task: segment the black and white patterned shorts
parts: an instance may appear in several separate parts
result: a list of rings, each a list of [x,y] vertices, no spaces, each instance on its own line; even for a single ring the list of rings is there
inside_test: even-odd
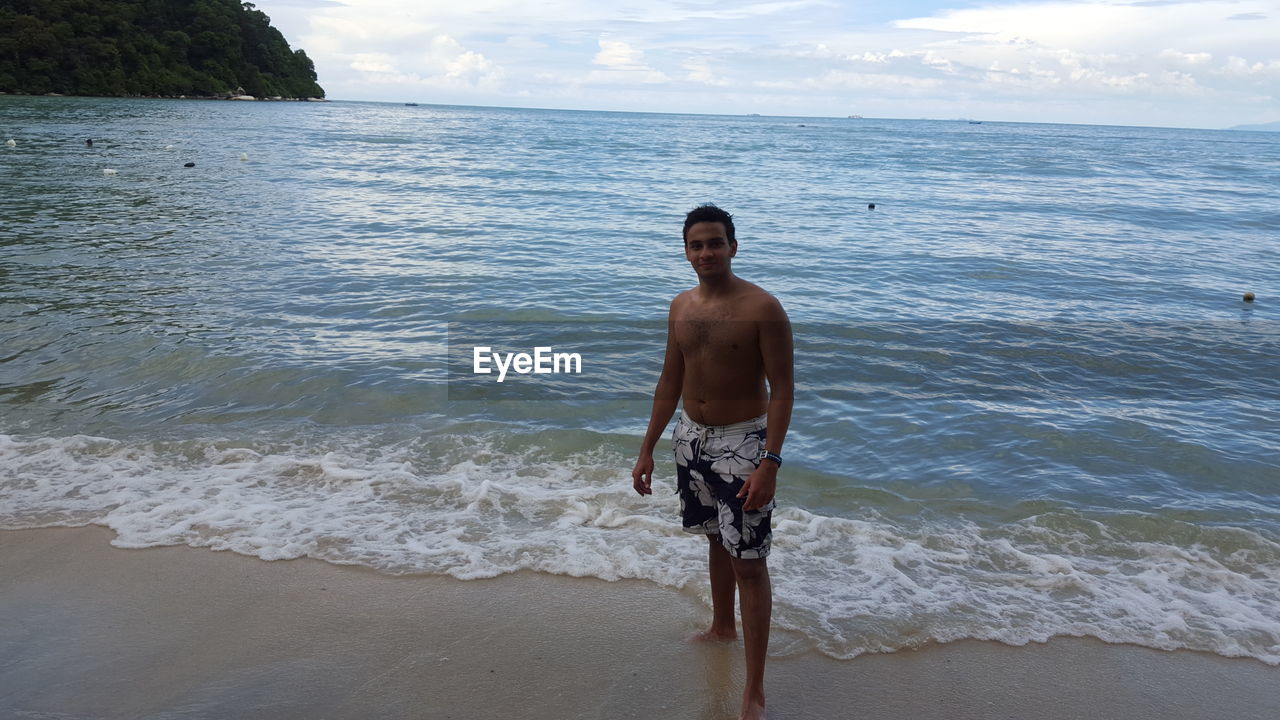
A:
[[[736,497],[747,478],[758,467],[766,439],[766,416],[728,426],[706,426],[690,420],[682,412],[673,433],[673,440],[683,527],[686,532],[719,536],[722,544],[734,557],[746,559],[764,558],[769,554],[771,538],[771,516],[775,501],[755,511],[743,512],[744,499]]]

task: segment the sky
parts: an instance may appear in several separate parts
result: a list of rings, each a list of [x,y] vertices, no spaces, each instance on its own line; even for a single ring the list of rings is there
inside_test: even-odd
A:
[[[648,112],[952,119],[1216,128],[1280,121],[1280,0],[632,0],[260,0],[257,4],[295,49],[301,46],[314,61],[320,81],[330,99]]]

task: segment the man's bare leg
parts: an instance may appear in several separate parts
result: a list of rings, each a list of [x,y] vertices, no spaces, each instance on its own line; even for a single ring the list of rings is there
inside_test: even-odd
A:
[[[713,620],[709,629],[694,636],[694,641],[731,641],[737,638],[734,608],[736,583],[732,557],[723,546],[719,535],[708,535],[709,545],[709,571],[713,610]]]
[[[766,559],[742,559],[732,558],[732,566],[739,590],[745,651],[746,677],[740,720],[763,720],[765,716],[764,671],[768,647],[772,605],[771,585]]]

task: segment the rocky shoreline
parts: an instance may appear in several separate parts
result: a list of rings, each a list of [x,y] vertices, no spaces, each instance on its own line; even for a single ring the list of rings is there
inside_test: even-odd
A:
[[[0,91],[0,95],[7,95],[37,97],[119,97],[139,99],[176,99],[209,100],[257,101],[276,102],[329,102],[327,98],[309,97],[260,97],[244,94],[243,90],[237,89],[239,92],[214,95],[131,95],[109,96],[91,96],[69,95],[58,93],[50,93],[36,94],[17,92],[12,93]]]

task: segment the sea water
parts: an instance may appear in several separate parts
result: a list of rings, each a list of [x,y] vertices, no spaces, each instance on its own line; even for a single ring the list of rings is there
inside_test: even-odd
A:
[[[356,103],[272,103],[0,97],[0,179],[0,528],[106,525],[122,548],[183,544],[277,560],[304,556],[392,572],[484,578],[522,570],[608,579],[638,578],[707,596],[704,543],[680,532],[668,441],[660,442],[654,496],[635,496],[629,478],[660,369],[668,301],[697,280],[682,255],[679,224],[690,206],[714,201],[737,215],[736,273],[770,290],[789,311],[796,337],[796,401],[774,519],[775,621],[801,644],[840,658],[968,637],[1023,643],[1065,634],[1280,662],[1280,211],[1280,134],[1069,125],[605,113]],[[545,347],[581,355],[581,374],[474,375],[469,353],[480,344],[508,354]]]

